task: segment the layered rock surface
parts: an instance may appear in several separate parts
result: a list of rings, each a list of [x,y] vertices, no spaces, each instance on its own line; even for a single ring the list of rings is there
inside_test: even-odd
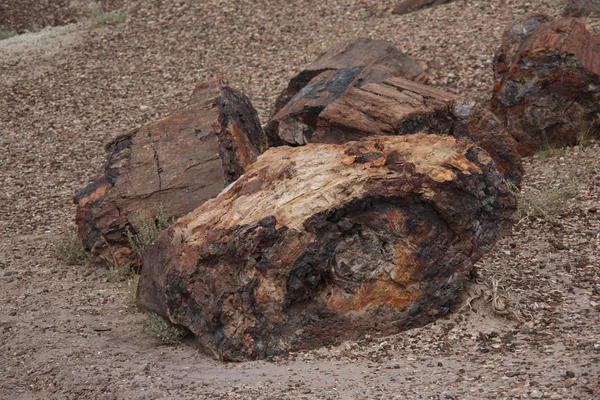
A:
[[[272,118],[265,128],[271,145],[296,144],[303,139],[299,136],[293,136],[293,129],[289,129],[287,125],[310,125],[321,110],[349,89],[371,83],[377,83],[391,77],[400,76],[419,82],[427,82],[428,78],[422,68],[388,41],[361,38],[337,44],[329,48],[319,58],[290,80],[288,86],[277,98]]]
[[[136,227],[132,224],[134,216],[140,212],[151,214],[158,204],[163,206],[166,218],[177,218],[193,210],[210,198],[214,197],[228,184],[236,180],[250,163],[267,148],[266,139],[255,110],[244,95],[217,82],[200,85],[194,92],[192,105],[165,118],[120,136],[106,146],[107,162],[102,176],[75,195],[74,200],[77,205],[76,221],[82,241],[92,252],[120,265],[139,265],[140,256],[133,252],[127,234],[128,229],[134,234]]]
[[[517,142],[520,154],[529,155],[540,149],[574,145],[585,139],[599,136],[598,116],[600,112],[600,41],[589,33],[582,22],[572,18],[557,20],[541,15],[534,15],[524,19],[508,29],[503,37],[503,41],[494,58],[495,83],[491,109],[504,123]]]
[[[508,180],[518,185],[521,181],[522,171],[521,161],[512,138],[492,113],[473,102],[440,90],[402,78],[397,77],[387,79],[381,83],[365,83],[358,87],[349,87],[318,110],[303,107],[313,96],[312,92],[300,93],[295,97],[278,113],[274,117],[270,124],[278,126],[278,133],[282,142],[292,145],[302,145],[308,143],[334,143],[339,144],[369,136],[390,135],[404,135],[426,132],[441,134],[470,139],[489,152],[500,170]]]
[[[418,134],[398,137],[376,137],[342,145],[312,144],[298,148],[280,147],[271,149],[250,166],[243,176],[218,196],[182,218],[146,250],[137,299],[139,305],[189,329],[205,350],[221,360],[239,360],[260,358],[293,350],[315,348],[361,337],[365,334],[391,334],[411,326],[428,322],[449,310],[462,286],[463,276],[481,256],[511,224],[516,205],[515,199],[488,153],[468,141],[440,135]]]

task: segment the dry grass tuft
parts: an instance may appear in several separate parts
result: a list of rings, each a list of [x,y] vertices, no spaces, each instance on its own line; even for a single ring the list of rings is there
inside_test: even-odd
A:
[[[0,40],[4,40],[10,38],[14,36],[16,36],[16,34],[15,32],[7,31],[0,29]]]
[[[185,330],[174,325],[167,321],[162,317],[156,314],[150,313],[146,322],[146,329],[163,345],[174,345],[179,344],[186,335],[186,331]]]
[[[567,178],[559,180],[558,184],[551,186],[550,185],[538,190],[521,191],[516,193],[518,199],[520,218],[535,218],[551,222],[554,221],[557,216],[561,215],[568,205],[569,200],[575,199],[579,192],[577,182]]]
[[[132,250],[141,255],[146,247],[154,242],[162,231],[171,225],[171,221],[166,217],[163,206],[159,204],[155,207],[153,214],[141,211],[137,213],[133,216],[132,224],[134,232],[127,230],[127,236]]]
[[[70,265],[85,265],[93,261],[93,257],[86,249],[80,240],[76,231],[75,228],[69,228],[54,240],[53,245],[53,249],[57,257]]]
[[[98,9],[93,9],[91,19],[91,27],[94,28],[105,25],[112,25],[124,22],[127,20],[128,16],[127,14],[112,12],[104,12]]]

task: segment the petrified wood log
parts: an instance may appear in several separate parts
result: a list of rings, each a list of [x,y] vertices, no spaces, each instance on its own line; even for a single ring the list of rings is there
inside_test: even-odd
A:
[[[600,41],[592,36],[581,22],[575,19],[552,20],[546,16],[534,15],[523,20],[506,30],[502,45],[494,57],[494,67],[496,80],[492,101],[492,109],[505,124],[508,130],[518,142],[519,152],[523,155],[530,155],[540,148],[574,145],[583,137],[597,137],[600,131],[597,122],[600,109]]]
[[[402,78],[388,78],[380,84],[372,83],[346,89],[343,93],[327,103],[325,107],[318,109],[306,109],[302,106],[313,97],[311,93],[301,93],[289,102],[272,120],[271,125],[277,125],[280,138],[284,143],[292,145],[302,145],[308,142],[338,144],[374,135],[403,135],[425,132],[468,138],[490,153],[498,168],[509,181],[519,185],[522,175],[522,164],[513,139],[492,113],[473,102],[440,90]]]
[[[302,121],[311,118],[346,90],[353,87],[359,87],[363,84],[381,82],[390,77],[401,76],[414,81],[425,82],[429,79],[422,68],[388,41],[365,38],[358,38],[357,40],[340,43],[331,47],[316,60],[288,82],[288,86],[279,96],[276,101],[273,115],[287,116],[289,120],[297,120]],[[290,138],[281,140],[279,132],[279,123],[286,123],[279,118],[273,118],[265,129],[271,146],[294,143],[295,139]],[[293,98],[291,106],[285,107]]]
[[[590,15],[594,13],[600,13],[600,0],[567,0],[567,3],[563,12],[563,17],[585,17]]]
[[[282,147],[270,149],[253,164],[242,177],[218,196],[182,218],[146,250],[137,298],[139,305],[191,330],[203,348],[224,361],[260,358],[293,350],[315,348],[358,338],[367,333],[386,335],[432,320],[449,310],[462,286],[464,274],[512,223],[516,202],[489,155],[471,142],[447,136],[418,134],[401,137],[377,137],[342,145],[312,144],[298,148]]]
[[[392,11],[392,14],[397,14],[399,15],[406,14],[423,9],[449,3],[455,0],[403,0],[397,4]]]
[[[108,154],[104,175],[75,195],[74,200],[77,205],[76,221],[80,237],[87,248],[94,253],[115,261],[120,265],[139,265],[140,256],[132,252],[126,233],[128,229],[135,231],[131,221],[137,212],[151,213],[158,204],[163,205],[166,218],[179,217],[193,210],[210,198],[214,197],[228,184],[236,180],[267,146],[266,139],[255,110],[244,95],[226,86],[214,82],[199,86],[194,92],[192,105],[161,120],[119,136],[105,147]]]

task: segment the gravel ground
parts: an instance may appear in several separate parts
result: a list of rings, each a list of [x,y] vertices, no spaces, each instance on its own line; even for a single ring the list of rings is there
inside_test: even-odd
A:
[[[156,119],[185,104],[195,84],[220,76],[248,94],[265,123],[275,98],[290,77],[332,43],[359,35],[392,40],[428,70],[432,83],[486,103],[492,84],[491,58],[505,27],[530,11],[561,14],[560,1],[465,0],[403,16],[391,16],[388,11],[395,3],[352,0],[319,2],[258,0],[185,2],[124,0],[114,3],[111,9],[129,15],[125,23],[92,27],[89,21],[20,35],[0,43],[0,269],[0,399],[94,398],[351,399],[506,399],[517,398],[600,399],[600,217],[600,158],[598,145],[572,149],[553,157],[536,157],[526,160],[525,194],[549,189],[566,177],[577,184],[579,195],[563,207],[552,221],[521,221],[478,266],[478,278],[468,285],[463,305],[453,314],[431,325],[386,338],[369,338],[335,347],[265,361],[222,365],[198,353],[190,342],[174,347],[159,346],[144,329],[145,316],[132,306],[128,284],[108,282],[106,270],[89,267],[71,267],[53,258],[51,243],[73,219],[72,194],[100,174],[104,158],[103,145],[118,133]],[[492,293],[495,281],[510,314],[500,316],[483,300]],[[599,19],[585,19],[593,32],[600,32]],[[36,15],[34,10],[23,2],[21,11]],[[80,6],[88,10],[90,5],[80,0]]]

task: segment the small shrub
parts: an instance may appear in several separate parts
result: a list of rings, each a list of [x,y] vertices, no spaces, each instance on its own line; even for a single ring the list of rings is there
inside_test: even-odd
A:
[[[174,345],[179,344],[186,334],[186,330],[173,325],[157,314],[150,313],[146,322],[146,329],[163,345]]]
[[[140,275],[134,273],[126,282],[127,287],[128,301],[128,306],[135,311],[139,309],[136,304],[137,290]]]
[[[566,149],[564,148],[559,148],[547,146],[546,146],[536,152],[536,155],[541,158],[557,158],[562,157],[566,155]]]
[[[133,278],[136,274],[134,268],[128,265],[122,266],[124,267],[119,267],[116,263],[107,261],[109,272],[108,270],[107,280],[110,282],[125,282]]]
[[[119,23],[125,22],[129,16],[127,14],[112,12],[104,12],[98,9],[92,9],[91,26],[94,27],[98,27],[104,25],[113,25]]]
[[[574,198],[578,195],[578,187],[577,182],[569,177],[561,179],[555,186],[549,185],[540,190],[520,191],[513,185],[511,188],[516,195],[518,200],[519,213],[521,218],[537,218],[551,222],[567,207],[568,201]]]
[[[592,128],[587,128],[583,126],[582,126],[578,129],[577,134],[577,145],[581,147],[589,146],[592,141]]]
[[[162,205],[156,204],[153,215],[147,212],[140,211],[135,214],[131,220],[134,232],[128,229],[127,234],[128,240],[132,250],[141,255],[146,247],[154,242],[162,231],[170,226],[171,222],[166,216]]]
[[[10,38],[14,36],[16,36],[16,34],[15,32],[7,31],[0,29],[0,40],[4,40]]]
[[[74,228],[70,228],[54,240],[53,247],[54,251],[58,258],[70,265],[85,265],[89,263],[93,260],[93,256],[88,252],[80,240],[76,231]]]

